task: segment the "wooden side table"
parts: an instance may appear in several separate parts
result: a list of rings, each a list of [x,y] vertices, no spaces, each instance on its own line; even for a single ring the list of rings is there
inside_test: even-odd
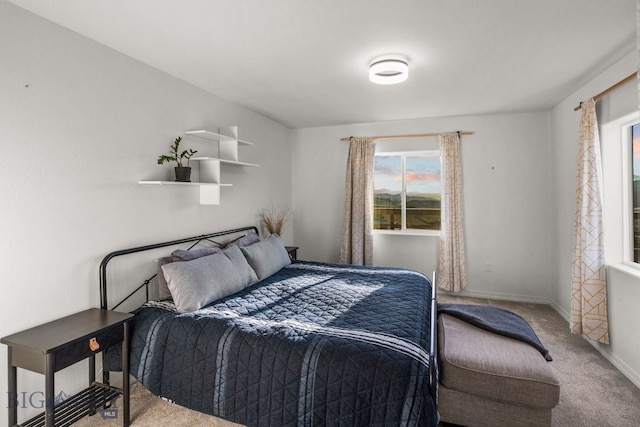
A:
[[[129,320],[134,315],[94,308],[2,338],[0,341],[8,346],[8,393],[9,397],[8,414],[9,426],[17,425],[17,368],[25,369],[45,375],[45,412],[25,422],[22,426],[35,426],[58,427],[70,425],[87,415],[95,413],[97,407],[106,405],[122,394],[123,398],[123,426],[129,426],[130,411],[129,402]],[[60,370],[89,357],[89,387],[62,402],[55,402],[54,373]],[[123,385],[121,389],[95,382],[95,354],[122,342],[122,357]]]

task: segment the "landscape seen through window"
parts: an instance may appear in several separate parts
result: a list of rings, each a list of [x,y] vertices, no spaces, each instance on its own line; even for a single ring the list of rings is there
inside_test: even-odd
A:
[[[402,230],[402,218],[403,196],[405,199],[406,229],[431,230],[440,230],[441,221],[440,210],[441,194],[440,179],[440,161],[438,152],[428,155],[411,156],[393,155],[377,155],[374,164],[374,229],[383,230]],[[403,175],[403,160],[406,162]]]

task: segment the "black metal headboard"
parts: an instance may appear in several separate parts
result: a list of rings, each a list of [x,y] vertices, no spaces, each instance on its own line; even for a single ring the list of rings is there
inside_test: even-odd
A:
[[[437,312],[437,294],[436,273],[434,270],[432,277],[431,315],[430,320],[430,340],[429,363],[429,376],[430,390],[433,401],[437,410],[438,402],[439,370],[438,361],[438,347],[437,324],[438,315]]]
[[[245,232],[252,231],[258,234],[258,229],[254,226],[249,226],[240,228],[201,235],[180,239],[120,250],[112,252],[106,255],[101,262],[99,269],[100,293],[100,305],[101,309],[109,309],[107,295],[108,291],[107,282],[107,264],[114,258],[119,256],[141,252],[185,243],[194,242],[192,247],[203,241],[209,241],[219,245],[221,244],[211,239],[218,237]],[[156,276],[155,274],[147,279],[117,304],[110,308],[112,310],[119,306],[145,286],[148,300],[148,288],[149,282]]]

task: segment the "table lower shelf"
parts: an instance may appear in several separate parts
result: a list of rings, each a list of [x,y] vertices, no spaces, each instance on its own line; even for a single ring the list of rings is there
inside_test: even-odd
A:
[[[55,406],[55,420],[54,425],[57,427],[66,427],[86,416],[97,411],[102,407],[122,394],[122,390],[99,383],[95,383],[86,389],[68,398]],[[45,426],[45,415],[44,412],[19,425],[23,427],[38,427]]]

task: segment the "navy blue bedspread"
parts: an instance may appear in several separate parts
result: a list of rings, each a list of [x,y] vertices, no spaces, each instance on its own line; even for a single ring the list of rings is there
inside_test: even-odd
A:
[[[172,311],[172,304],[150,303],[137,310],[132,326],[131,347],[131,373],[152,392],[183,406],[247,425],[274,426],[434,426],[438,423],[435,407],[430,395],[428,368],[431,284],[421,273],[401,269],[345,266],[297,261],[267,279],[193,313],[181,314]],[[110,352],[105,363],[108,370],[119,370],[118,355]]]

